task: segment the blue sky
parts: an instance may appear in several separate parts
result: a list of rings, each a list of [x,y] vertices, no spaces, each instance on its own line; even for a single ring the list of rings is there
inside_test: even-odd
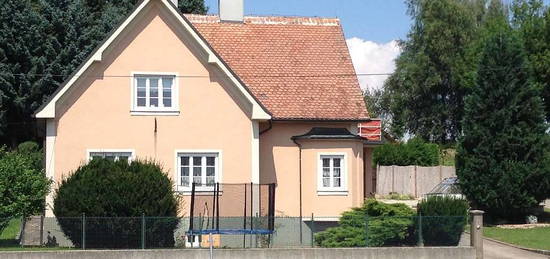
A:
[[[395,68],[394,59],[401,53],[396,40],[405,38],[412,21],[406,13],[407,8],[403,0],[244,0],[245,15],[305,16],[338,17],[342,24],[350,53],[357,74],[384,73],[392,73]],[[377,89],[382,87],[388,76],[371,76],[363,75],[358,77],[362,89]],[[218,14],[218,0],[205,0],[210,13]]]
[[[402,0],[244,0],[245,15],[276,15],[336,17],[340,18],[345,34],[346,38],[350,38],[355,37],[379,43],[385,43],[397,39],[402,39],[405,37],[410,25],[410,20],[406,13],[406,6]],[[205,0],[206,3],[209,8],[209,13],[218,13],[218,0]]]

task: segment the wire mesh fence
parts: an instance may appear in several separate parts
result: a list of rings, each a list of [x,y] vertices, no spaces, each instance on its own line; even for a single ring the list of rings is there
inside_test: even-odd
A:
[[[266,234],[235,233],[213,235],[213,246],[217,248],[262,248],[285,247],[358,247],[401,246],[470,246],[462,240],[468,221],[467,217],[444,217],[424,216],[402,217],[397,216],[365,217],[359,220],[342,218],[338,223],[338,217],[312,217],[307,218],[293,217],[277,217],[273,219],[274,233]],[[189,234],[190,224],[190,217],[90,217],[83,215],[79,217],[31,217],[24,220],[20,218],[0,218],[0,249],[25,246],[38,247],[51,247],[63,249],[124,249],[191,248],[210,247],[208,235]],[[224,217],[219,219],[220,229],[232,227],[243,222],[241,217]],[[268,220],[262,217],[249,217],[246,222],[256,222]],[[199,220],[212,220],[204,217]]]

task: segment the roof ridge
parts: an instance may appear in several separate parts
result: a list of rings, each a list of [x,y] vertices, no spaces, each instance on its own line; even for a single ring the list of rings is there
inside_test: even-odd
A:
[[[275,25],[299,25],[322,26],[340,26],[340,22],[339,18],[329,17],[320,17],[298,16],[266,16],[252,15],[244,16],[244,24],[252,24]],[[203,15],[201,14],[183,14],[193,23],[219,23],[220,19],[218,15],[212,14]]]

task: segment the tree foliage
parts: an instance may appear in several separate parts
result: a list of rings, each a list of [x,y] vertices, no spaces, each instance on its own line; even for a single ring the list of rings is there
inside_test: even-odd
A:
[[[405,143],[388,143],[374,149],[373,156],[373,160],[376,165],[391,165],[406,166],[410,165],[427,166],[434,166],[439,164],[439,156],[440,152],[439,147],[437,144],[428,143],[419,138],[414,138]]]
[[[19,142],[35,138],[37,130],[32,114],[78,66],[106,36],[134,7],[139,0],[4,0],[0,6],[0,75],[0,143],[5,143],[14,147]],[[206,13],[207,9],[203,0],[179,0],[179,9],[185,13]]]
[[[524,43],[524,47],[530,67],[533,71],[533,79],[542,87],[542,97],[545,105],[546,117],[548,121],[550,118],[550,8],[544,5],[543,0],[515,0],[512,6],[513,15],[512,23],[520,35]]]
[[[495,217],[515,218],[526,213],[544,199],[550,196],[549,138],[546,132],[549,126],[545,123],[544,109],[539,86],[532,81],[531,74],[521,40],[512,30],[504,13],[491,18],[487,26],[489,33],[484,45],[477,77],[477,86],[465,101],[465,113],[463,127],[463,136],[460,140],[456,156],[457,174],[461,188],[466,196],[473,202],[473,206],[487,211]]]
[[[322,247],[353,247],[378,246],[400,245],[408,241],[413,221],[414,211],[404,204],[387,204],[370,199],[365,201],[362,207],[352,209],[343,213],[340,219],[337,227],[330,228],[315,235],[315,242]],[[368,223],[368,237],[367,234],[367,221]]]
[[[15,217],[28,216],[40,213],[44,210],[45,201],[45,197],[49,190],[50,180],[46,177],[44,172],[38,162],[42,160],[39,158],[41,154],[40,150],[34,148],[30,149],[23,147],[18,151],[7,152],[4,148],[0,148],[0,232],[5,227],[6,219]]]
[[[139,217],[143,215],[165,218],[165,221],[148,222],[148,229],[154,229],[149,235],[148,242],[155,242],[154,247],[172,247],[174,243],[174,231],[177,225],[178,207],[179,201],[172,188],[173,183],[157,164],[149,161],[133,161],[129,163],[121,160],[116,162],[106,159],[93,159],[90,163],[81,166],[68,177],[62,181],[55,194],[54,203],[54,212],[64,232],[77,247],[82,245],[82,222],[79,218],[84,214],[91,219],[86,222],[86,232],[92,234],[86,241],[87,247],[106,248],[126,248],[137,247],[140,235],[135,233],[141,233],[141,221]],[[127,239],[118,238],[118,242],[113,242],[122,233],[127,233]]]
[[[478,15],[476,1],[446,0],[408,0],[409,13],[414,21],[406,40],[401,42],[402,53],[396,60],[396,70],[385,83],[385,94],[390,96],[391,100],[388,104],[392,121],[391,129],[394,134],[401,136],[408,133],[439,143],[447,143],[455,141],[462,131],[460,123],[463,115],[463,98],[472,88],[475,71],[476,55],[472,47],[477,37]]]

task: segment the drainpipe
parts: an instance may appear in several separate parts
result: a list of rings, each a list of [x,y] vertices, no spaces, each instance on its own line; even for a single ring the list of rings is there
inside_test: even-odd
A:
[[[300,223],[299,227],[300,231],[300,241],[301,245],[303,243],[302,236],[303,232],[302,229],[302,203],[302,145],[298,143],[294,137],[293,136],[292,141],[298,146],[299,150],[299,211]]]
[[[269,122],[269,124],[268,128],[265,129],[259,132],[259,135],[261,135],[266,132],[270,130],[271,130],[273,125],[272,124],[272,120],[267,121]]]

